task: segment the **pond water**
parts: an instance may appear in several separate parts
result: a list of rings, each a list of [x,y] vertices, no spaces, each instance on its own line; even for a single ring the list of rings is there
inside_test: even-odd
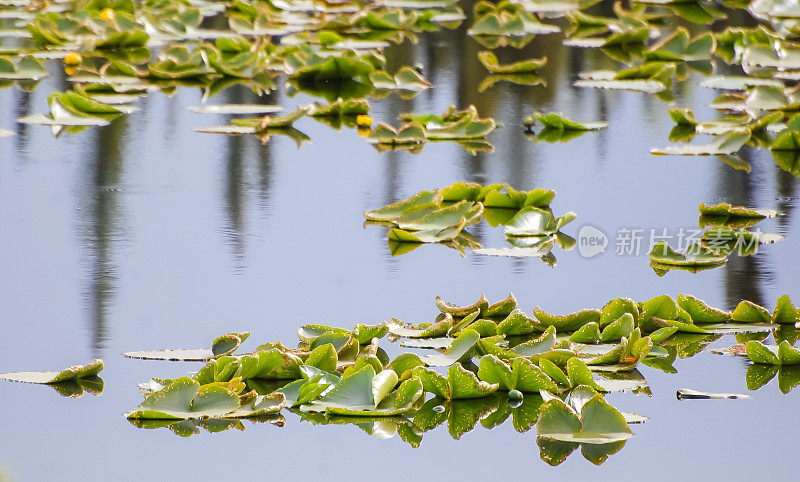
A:
[[[599,467],[574,454],[556,468],[540,461],[535,430],[520,435],[508,422],[490,431],[479,426],[455,441],[443,426],[426,434],[418,449],[395,437],[384,441],[352,426],[315,426],[288,412],[284,427],[244,422],[245,429],[181,438],[166,429],[138,430],[121,415],[142,401],[136,384],[152,377],[177,377],[199,368],[198,364],[131,360],[120,356],[125,351],[165,347],[202,347],[221,332],[253,331],[248,347],[275,339],[293,346],[298,325],[317,322],[346,327],[389,320],[432,321],[435,296],[466,305],[484,293],[493,301],[513,292],[526,312],[538,305],[548,312],[569,313],[623,296],[643,301],[658,295],[688,293],[728,310],[744,298],[771,308],[782,293],[800,301],[800,268],[795,256],[800,235],[799,180],[777,166],[768,150],[743,149],[738,155],[751,169],[738,171],[715,156],[652,156],[649,149],[669,144],[669,105],[646,93],[573,88],[579,72],[618,66],[599,50],[564,48],[561,35],[539,36],[523,49],[499,49],[501,61],[547,56],[550,61],[540,72],[547,85],[523,86],[501,82],[479,93],[477,87],[487,74],[476,58],[482,47],[466,34],[469,20],[456,29],[427,33],[385,51],[392,68],[421,62],[433,87],[406,101],[393,96],[371,102],[373,119],[392,123],[400,112],[440,113],[450,105],[475,105],[482,117],[493,117],[505,125],[488,137],[495,150],[471,155],[454,143],[429,143],[418,155],[396,150],[380,154],[350,129],[338,131],[305,117],[295,125],[313,140],[299,148],[288,138],[277,136],[264,145],[253,136],[234,137],[196,133],[194,128],[227,123],[229,116],[196,114],[186,109],[202,102],[199,89],[181,88],[171,96],[155,91],[138,103],[140,110],[102,127],[55,139],[48,128],[18,124],[15,118],[47,110],[47,95],[71,87],[58,63],[48,63],[52,75],[29,94],[15,86],[0,90],[0,126],[16,134],[0,140],[0,314],[4,329],[0,371],[47,370],[102,357],[105,363],[103,395],[68,399],[45,386],[0,383],[0,473],[4,480],[217,480],[229,477],[404,480],[415,476],[470,480],[489,477],[624,480],[634,474],[656,481],[689,478],[743,480],[759,475],[791,479],[796,471],[794,435],[800,430],[800,419],[794,415],[800,391],[781,394],[775,380],[757,391],[746,390],[747,359],[702,354],[675,361],[675,375],[641,365],[653,395],[611,394],[606,398],[617,408],[651,417],[646,423],[631,426],[635,436]],[[556,248],[554,268],[535,258],[487,257],[430,244],[400,256],[391,256],[384,227],[363,227],[363,212],[454,181],[505,182],[519,189],[555,189],[554,213],[575,211],[579,218],[563,230],[575,238],[582,225],[594,226],[608,236],[607,252],[591,258]],[[697,228],[697,204],[720,202],[778,210],[785,215],[759,223],[760,229],[786,237],[749,258],[733,256],[725,267],[695,273],[671,271],[660,278],[648,265],[649,233]],[[608,121],[609,128],[562,143],[535,142],[523,136],[522,119],[536,110],[562,112],[571,119]],[[709,104],[720,92],[699,86],[702,75],[693,72],[689,81],[676,84],[674,105],[692,108],[701,120],[716,117]],[[235,86],[210,99],[214,103],[275,103],[288,108],[318,100],[303,94],[288,98],[283,88],[261,97]],[[677,388],[750,394],[751,399],[677,401]],[[639,254],[616,255],[620,229],[641,229],[644,236]],[[483,224],[469,230],[488,247],[503,247],[503,234]],[[736,342],[728,335],[714,345],[727,346]]]

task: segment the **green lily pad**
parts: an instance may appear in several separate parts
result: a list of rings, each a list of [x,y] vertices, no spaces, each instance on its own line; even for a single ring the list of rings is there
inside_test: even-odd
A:
[[[752,340],[747,342],[746,347],[746,354],[754,363],[770,365],[800,365],[800,351],[793,347],[785,340],[778,345],[765,345],[757,341]]]
[[[685,254],[680,253],[674,250],[664,241],[659,241],[654,244],[649,255],[651,262],[667,265],[682,266],[704,266],[719,265],[727,262],[727,256],[718,254],[714,251],[709,249],[699,242],[691,243],[687,248]]]
[[[784,293],[777,301],[773,311],[771,321],[772,323],[787,324],[795,324],[800,322],[800,308],[795,307],[792,303],[788,295]]]
[[[533,116],[543,125],[545,129],[549,129],[569,131],[580,131],[599,130],[608,126],[608,123],[604,122],[588,122],[578,123],[565,118],[562,114],[552,112],[545,114],[536,111]]]
[[[478,53],[478,58],[482,65],[488,70],[493,73],[500,74],[515,74],[532,72],[544,66],[547,62],[547,57],[543,57],[539,59],[531,59],[519,61],[504,65],[500,65],[496,55],[490,51],[482,51]]]
[[[480,335],[474,330],[469,328],[462,331],[457,338],[455,338],[447,349],[442,354],[427,355],[420,358],[426,365],[433,366],[450,366],[457,362],[470,352],[470,351],[480,339]]]
[[[10,381],[40,384],[56,384],[64,382],[74,381],[86,378],[95,377],[104,369],[104,364],[102,360],[97,359],[86,365],[78,365],[69,367],[59,372],[46,371],[38,372],[17,372],[0,374],[0,378]]]
[[[528,206],[520,210],[505,226],[505,234],[511,236],[543,236],[556,233],[565,225],[573,220],[578,216],[570,211],[563,216],[555,218],[550,211],[547,211],[534,206]]]
[[[763,307],[747,300],[742,300],[737,306],[731,314],[732,321],[742,323],[770,323],[772,319],[770,313]]]
[[[463,368],[459,362],[450,366],[446,377],[428,368],[421,367],[414,370],[414,374],[419,377],[426,392],[432,393],[445,400],[455,400],[481,398],[494,392],[499,388],[499,384],[493,384],[482,381],[473,373]]]
[[[477,375],[480,380],[492,384],[498,384],[500,389],[506,391],[517,390],[521,392],[539,392],[540,390],[551,391],[557,390],[557,385],[541,369],[525,358],[516,358],[507,363],[493,355],[487,355],[481,358]]]
[[[542,437],[558,441],[591,444],[604,444],[626,440],[633,435],[622,414],[606,402],[598,393],[583,405],[579,415],[562,401],[556,397],[546,401],[540,409],[537,425],[537,433]]]
[[[600,310],[594,309],[586,309],[566,315],[551,315],[546,313],[537,307],[533,311],[534,317],[545,327],[553,326],[560,333],[573,332],[590,322],[598,323],[600,319],[601,314]]]

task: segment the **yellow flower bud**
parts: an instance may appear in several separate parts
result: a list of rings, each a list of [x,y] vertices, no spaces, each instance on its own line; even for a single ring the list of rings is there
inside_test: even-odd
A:
[[[372,118],[368,115],[363,115],[363,114],[357,116],[356,121],[357,126],[362,127],[367,127],[371,126],[372,122]]]
[[[115,17],[115,12],[113,9],[109,8],[104,8],[106,9],[101,10],[100,15],[101,18],[109,22],[111,22]]]
[[[77,66],[81,64],[83,60],[82,56],[76,52],[71,52],[64,57],[64,63],[68,66]]]

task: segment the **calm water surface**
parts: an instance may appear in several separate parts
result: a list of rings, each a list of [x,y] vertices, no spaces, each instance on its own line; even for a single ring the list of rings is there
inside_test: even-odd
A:
[[[44,386],[0,383],[0,473],[9,480],[219,480],[225,478],[336,480],[407,480],[411,476],[469,480],[499,476],[512,480],[646,477],[651,480],[702,479],[746,480],[760,474],[790,480],[796,477],[799,389],[783,396],[774,381],[742,401],[676,401],[676,388],[745,393],[746,361],[707,354],[676,362],[677,375],[641,367],[654,395],[608,395],[617,408],[650,416],[621,451],[597,468],[575,453],[556,469],[540,461],[535,431],[518,435],[508,423],[490,431],[479,426],[456,442],[443,427],[425,434],[421,448],[413,449],[396,437],[387,441],[366,435],[354,426],[314,426],[287,412],[285,428],[245,422],[246,430],[179,438],[167,430],[138,430],[121,415],[142,400],[135,385],[151,377],[175,377],[196,369],[198,365],[128,360],[119,354],[135,349],[206,346],[216,335],[231,331],[253,331],[248,349],[271,339],[294,345],[298,325],[314,321],[343,326],[389,319],[428,321],[435,315],[434,296],[468,304],[482,293],[495,300],[513,291],[526,311],[539,304],[545,311],[566,313],[624,296],[642,300],[661,294],[690,293],[728,310],[745,298],[771,307],[783,292],[800,302],[798,180],[777,167],[768,151],[743,150],[740,157],[751,165],[750,173],[734,169],[715,157],[651,157],[649,148],[668,144],[670,106],[647,94],[571,88],[579,71],[617,66],[600,52],[561,48],[559,36],[540,36],[521,51],[501,50],[501,61],[545,55],[551,59],[542,72],[548,86],[523,87],[502,82],[480,94],[475,88],[487,74],[475,57],[481,47],[461,29],[423,35],[417,43],[392,47],[387,54],[394,65],[422,63],[434,87],[409,101],[394,97],[372,102],[375,119],[392,123],[401,111],[440,113],[450,104],[477,106],[481,115],[494,117],[506,125],[489,137],[496,150],[472,156],[453,143],[431,143],[418,155],[399,152],[379,154],[352,130],[335,131],[307,117],[296,125],[314,140],[298,150],[293,141],[278,136],[263,146],[255,137],[229,137],[195,133],[194,128],[227,123],[228,117],[193,114],[185,108],[201,103],[199,90],[181,89],[171,98],[157,92],[140,101],[141,111],[116,119],[111,125],[55,140],[47,128],[15,124],[16,117],[46,111],[46,95],[69,87],[58,70],[30,95],[15,87],[0,90],[0,126],[17,134],[0,140],[0,318],[4,327],[0,371],[52,369],[101,357],[106,361],[104,394],[71,400]],[[542,187],[556,190],[553,212],[577,211],[579,218],[564,231],[574,236],[583,224],[593,225],[611,237],[606,253],[590,259],[557,249],[554,269],[537,260],[460,255],[442,246],[425,246],[400,257],[390,257],[384,228],[362,226],[362,212],[453,181],[506,182],[519,189]],[[694,274],[673,271],[660,278],[648,267],[649,230],[696,228],[699,203],[727,202],[783,211],[785,216],[759,224],[760,229],[786,236],[754,257],[732,258],[726,267]],[[522,136],[521,119],[535,110],[561,112],[576,120],[608,120],[610,128],[560,144],[536,143]],[[693,108],[700,120],[716,117],[707,105],[719,92],[699,87],[699,74],[677,85],[675,105]],[[262,99],[234,87],[211,99],[215,103],[263,102],[291,107],[316,100],[306,96],[286,97],[282,88]],[[622,228],[646,229],[640,256],[615,256],[615,235]],[[486,225],[469,228],[488,247],[503,247],[502,234]]]

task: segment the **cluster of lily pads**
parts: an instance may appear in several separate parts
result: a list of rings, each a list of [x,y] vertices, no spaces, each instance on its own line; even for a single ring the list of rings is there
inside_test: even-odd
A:
[[[417,69],[405,65],[395,72],[387,72],[383,48],[409,39],[416,42],[416,33],[457,26],[465,17],[454,1],[427,1],[326,5],[307,2],[253,2],[236,0],[224,3],[193,1],[78,0],[65,3],[38,2],[27,7],[13,2],[0,6],[3,18],[14,20],[13,30],[0,29],[0,35],[18,38],[17,46],[0,48],[0,81],[7,85],[15,81],[30,91],[48,72],[44,64],[51,59],[62,59],[74,90],[54,94],[48,101],[51,113],[20,118],[21,122],[51,125],[57,135],[106,124],[115,116],[135,110],[134,102],[157,88],[169,94],[181,85],[203,88],[205,100],[230,85],[243,84],[260,95],[276,88],[276,78],[284,76],[289,97],[301,92],[323,97],[331,104],[316,107],[316,117],[351,116],[347,108],[334,112],[344,102],[355,101],[363,115],[367,97],[382,98],[394,91],[406,99],[431,86]],[[291,129],[291,123],[304,115],[301,110],[276,119],[269,115],[255,127],[258,136],[269,128],[276,133],[288,135],[300,143],[308,137]],[[201,112],[236,114],[273,114],[280,107],[257,105],[224,105]],[[251,131],[252,121],[238,118],[242,129],[207,129],[203,131],[233,134]],[[459,129],[476,138],[471,122],[451,129],[439,129],[445,136],[458,137]],[[210,29],[205,26],[221,22],[227,23],[227,29]]]
[[[390,251],[394,255],[407,253],[426,243],[442,244],[455,249],[464,255],[465,249],[471,249],[478,254],[500,256],[529,256],[540,257],[550,265],[556,262],[550,250],[557,244],[564,249],[571,250],[575,243],[574,239],[560,232],[561,228],[576,218],[575,213],[569,212],[557,218],[553,215],[550,205],[555,195],[555,191],[539,188],[520,192],[505,184],[485,185],[459,182],[444,188],[420,192],[407,199],[364,213],[366,220],[365,225],[380,225],[389,228],[388,239]],[[491,227],[503,226],[506,238],[513,247],[496,249],[486,248],[474,237],[465,231],[466,227],[477,223],[484,219]]]
[[[525,433],[535,427],[542,460],[556,466],[580,446],[584,458],[598,465],[622,448],[633,433],[628,424],[644,422],[648,417],[620,411],[605,401],[604,393],[615,391],[651,394],[638,364],[673,373],[675,358],[690,358],[727,333],[746,343],[711,352],[747,356],[753,361],[747,375],[748,389],[758,389],[777,373],[781,390],[786,393],[800,382],[800,352],[792,346],[800,337],[800,311],[785,294],[779,299],[773,312],[745,299],[730,312],[715,308],[690,295],[659,296],[640,303],[624,297],[612,300],[599,309],[586,309],[566,315],[552,315],[536,307],[530,316],[522,311],[513,295],[491,304],[484,296],[470,305],[460,306],[435,298],[438,314],[433,322],[413,324],[392,320],[374,325],[357,324],[351,330],[316,323],[298,328],[299,344],[292,349],[279,342],[264,343],[248,353],[236,353],[250,333],[229,333],[214,340],[210,349],[174,349],[128,352],[126,358],[205,362],[194,374],[174,379],[154,378],[139,385],[145,399],[124,415],[137,427],[151,429],[167,427],[179,436],[243,427],[242,419],[284,426],[286,410],[313,424],[353,424],[371,435],[387,438],[396,435],[414,447],[420,446],[425,433],[445,423],[452,437],[458,439],[479,424],[490,430],[511,418],[515,430]],[[72,367],[60,373],[48,372],[0,374],[6,380],[51,384],[57,388],[66,382],[91,386],[104,366],[98,359],[85,367]],[[406,348],[433,350],[430,354],[402,352],[391,358],[380,342],[385,338]],[[741,398],[735,394],[710,394],[682,389],[683,398]],[[772,333],[778,345],[761,343]]]
[[[716,205],[699,204],[700,217],[698,223],[701,228],[709,227],[699,235],[699,239],[688,244],[682,253],[671,248],[667,242],[661,241],[654,244],[649,255],[652,269],[660,276],[673,269],[686,270],[692,272],[723,266],[731,254],[736,253],[740,256],[748,256],[756,253],[761,245],[774,243],[784,238],[780,235],[747,229],[764,219],[780,215],[776,210],[754,209],[741,206],[734,206],[728,203],[721,203]]]

